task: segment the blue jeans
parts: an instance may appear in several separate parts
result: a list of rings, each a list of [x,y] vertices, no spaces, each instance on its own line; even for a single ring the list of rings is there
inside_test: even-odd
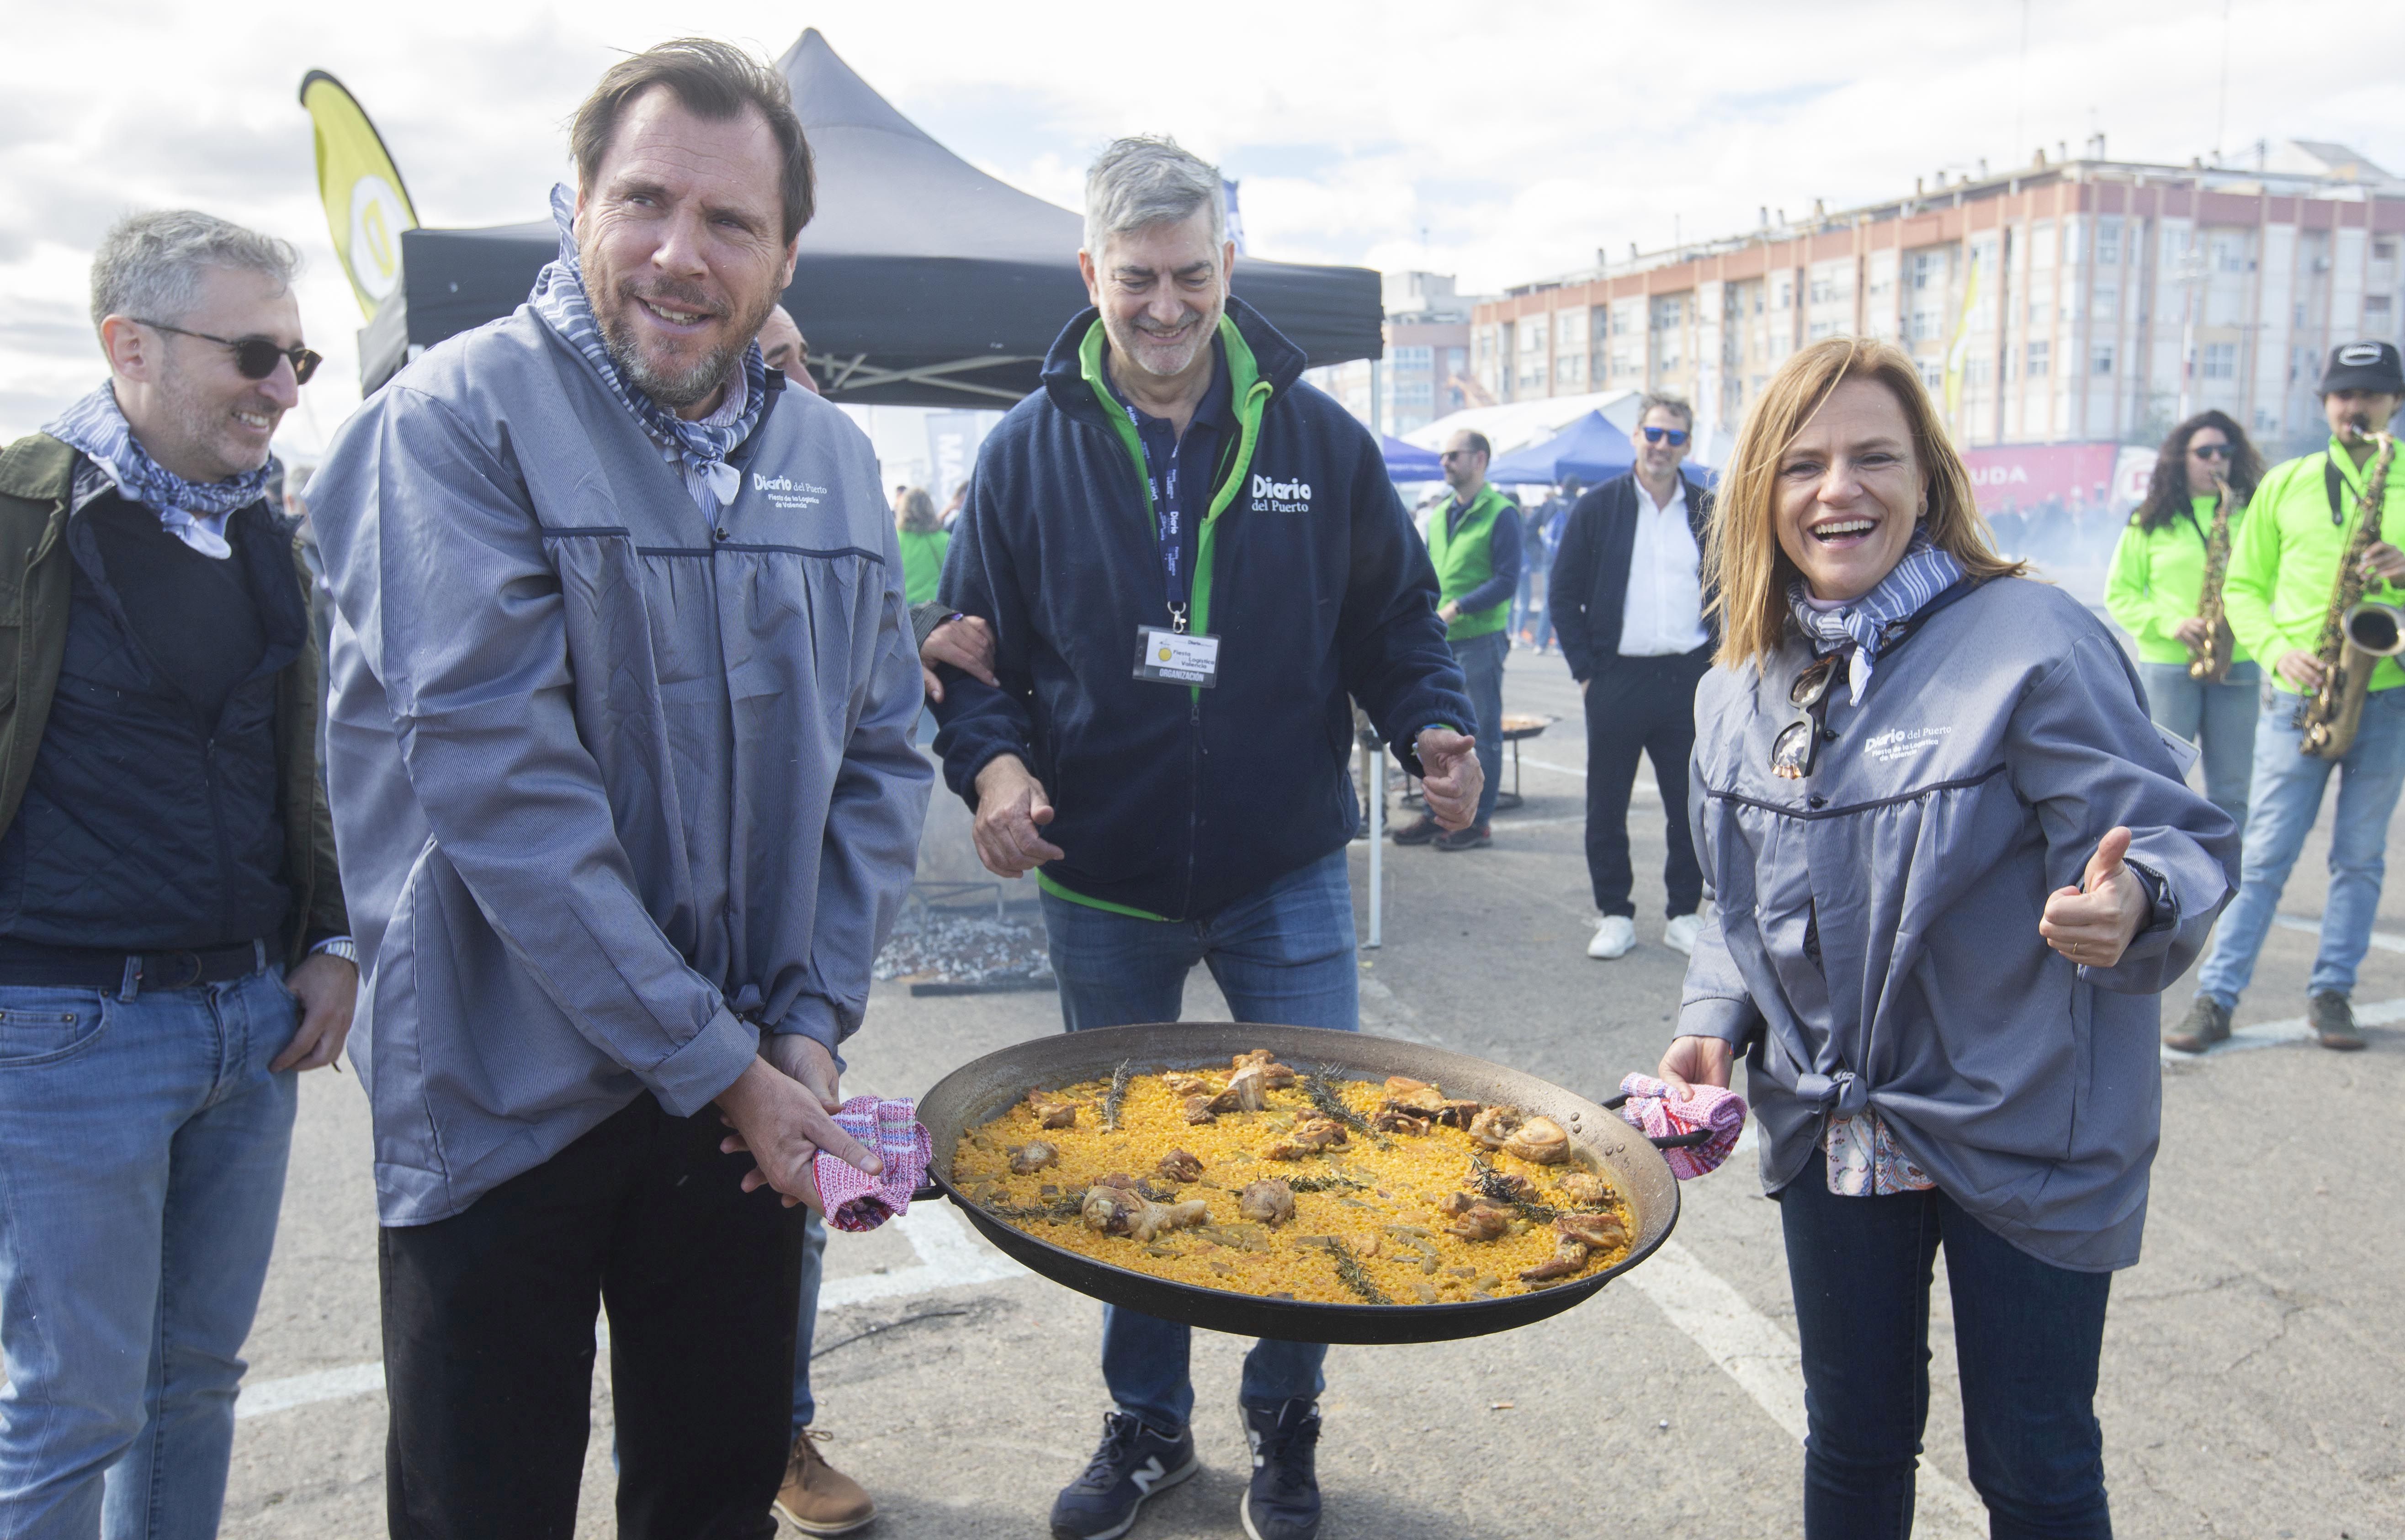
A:
[[[2333,763],[2300,753],[2300,734],[2291,722],[2300,696],[2274,690],[2257,722],[2249,818],[2244,830],[2240,889],[2220,917],[2211,950],[2198,973],[2198,992],[2233,1009],[2248,984],[2288,875],[2316,819],[2330,773],[2342,771],[2328,861],[2331,880],[2308,991],[2351,995],[2373,927],[2383,881],[2388,825],[2405,781],[2405,687],[2376,692],[2366,699],[2358,732],[2344,758]]]
[[[1354,1030],[1358,1027],[1358,979],[1352,901],[1344,850],[1341,848],[1198,920],[1163,922],[1121,916],[1044,893],[1041,903],[1068,1030],[1179,1019],[1185,978],[1196,961],[1206,962],[1238,1020]],[[1185,1427],[1195,1400],[1188,1373],[1191,1328],[1115,1307],[1104,1307],[1104,1374],[1117,1406],[1164,1433]],[[1262,1339],[1246,1354],[1239,1397],[1247,1406],[1269,1407],[1321,1393],[1326,1346]]]
[[[1452,651],[1464,675],[1468,697],[1477,719],[1475,737],[1477,757],[1484,777],[1474,823],[1484,826],[1490,819],[1499,790],[1503,672],[1509,651],[1509,637],[1498,632],[1452,643]]]
[[[0,1533],[15,1540],[202,1540],[216,1533],[225,1490],[243,1345],[253,1320],[274,1241],[296,1105],[296,1072],[267,1070],[296,1031],[298,1005],[273,969],[226,983],[149,992],[0,986],[0,1342],[10,1383],[0,1394]]]
[[[1971,1481],[1989,1509],[1992,1540],[2110,1540],[2100,1427],[2092,1409],[2111,1275],[2059,1269],[2020,1252],[1936,1190],[1871,1197],[1830,1194],[1819,1160],[1779,1194],[1807,1390],[1805,1533],[1808,1540],[1902,1540],[1911,1530],[1916,1471],[1928,1404],[1928,1297],[1939,1245],[1948,1259]]]
[[[826,1230],[816,1213],[806,1218],[801,1265],[799,1303],[793,1382],[792,1431],[795,1436],[814,1421],[815,1406],[809,1377],[815,1323],[823,1277]]]
[[[2250,776],[2259,703],[2261,674],[2257,665],[2250,661],[2234,664],[2223,682],[2209,685],[2189,677],[2185,664],[2142,663],[2139,667],[2153,721],[2161,728],[2200,747],[2207,798],[2225,811],[2243,831],[2245,826]]]

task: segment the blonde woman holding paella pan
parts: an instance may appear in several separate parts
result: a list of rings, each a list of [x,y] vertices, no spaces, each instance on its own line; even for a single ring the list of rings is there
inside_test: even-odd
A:
[[[2110,1526],[2093,1400],[2111,1272],[2137,1261],[2159,1118],[2159,992],[2190,965],[2233,885],[2238,833],[2228,817],[2184,783],[2185,754],[2151,724],[2136,676],[2112,636],[2080,604],[1993,553],[1964,471],[1910,359],[1887,343],[1836,337],[1789,358],[1749,415],[1725,478],[1707,559],[1723,640],[1697,697],[1692,809],[1699,855],[1719,903],[1694,953],[1664,1079],[1724,1085],[1740,1051],[1763,1131],[1762,1181],[1779,1202],[1807,1381],[1806,1535],[1866,1540],[1908,1534],[1926,1401],[1928,1295],[1937,1249],[1948,1254],[1972,1480],[1999,1536],[2107,1536]]]

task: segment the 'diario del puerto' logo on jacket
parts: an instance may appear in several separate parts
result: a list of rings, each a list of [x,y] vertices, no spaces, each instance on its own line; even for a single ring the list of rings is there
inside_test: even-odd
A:
[[[1310,512],[1313,489],[1307,482],[1276,480],[1259,473],[1253,473],[1250,489],[1252,511],[1270,512]]]

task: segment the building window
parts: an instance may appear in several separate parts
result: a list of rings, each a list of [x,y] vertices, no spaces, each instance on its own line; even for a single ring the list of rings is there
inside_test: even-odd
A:
[[[2259,434],[2270,432],[2276,427],[2276,420],[2273,413],[2267,408],[2257,406],[2254,412],[2254,430]]]
[[[2210,244],[2210,256],[2213,268],[2222,273],[2236,273],[2245,272],[2244,245],[2242,237],[2215,237]]]
[[[2098,376],[2110,376],[2115,371],[2115,347],[2109,343],[2096,344],[2092,357],[2092,372]]]
[[[1391,360],[1396,367],[1424,370],[1431,366],[1433,351],[1430,346],[1423,344],[1404,344],[1391,349]]]
[[[1814,321],[1807,326],[1807,340],[1815,341],[1838,334],[1839,329],[1837,323],[1830,321]]]
[[[2237,345],[2233,343],[2214,343],[2205,344],[2202,350],[2201,375],[2208,379],[2234,380],[2237,375]]]
[[[1583,356],[1577,354],[1564,354],[1555,360],[1555,376],[1557,383],[1565,386],[1578,385],[1583,377]]]
[[[2391,311],[2391,298],[2385,295],[2372,295],[2365,297],[2363,303],[2366,319],[2373,316],[2387,317]]]
[[[2116,217],[2099,217],[2096,228],[2095,261],[2100,265],[2118,265],[2121,260],[2122,218]]]
[[[1928,341],[1936,338],[1939,332],[1940,317],[1938,310],[1923,308],[1912,312],[1909,327],[1909,336],[1914,341]]]
[[[1519,351],[1525,355],[1541,355],[1547,350],[1548,320],[1542,315],[1523,319],[1519,328]]]
[[[2027,377],[2032,379],[2046,378],[2048,374],[2050,366],[2050,343],[2046,341],[2032,341],[2027,344],[2026,368]]]

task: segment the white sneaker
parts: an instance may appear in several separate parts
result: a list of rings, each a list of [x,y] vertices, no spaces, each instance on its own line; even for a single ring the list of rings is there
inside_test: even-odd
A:
[[[1585,948],[1589,957],[1599,959],[1615,959],[1628,953],[1637,943],[1633,920],[1621,915],[1601,917],[1595,934]]]
[[[1664,937],[1665,945],[1682,954],[1692,956],[1701,927],[1701,917],[1695,913],[1673,917],[1667,921]]]

